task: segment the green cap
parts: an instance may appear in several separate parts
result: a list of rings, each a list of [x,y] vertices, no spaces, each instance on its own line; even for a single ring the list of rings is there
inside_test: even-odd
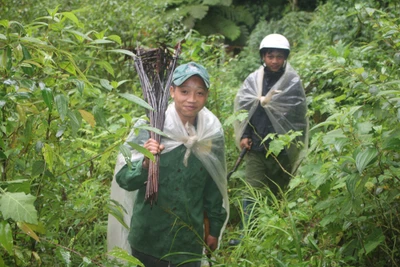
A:
[[[206,69],[201,65],[194,62],[189,62],[189,63],[181,65],[175,69],[172,79],[173,83],[177,86],[179,86],[184,83],[187,79],[194,75],[196,75],[200,76],[203,80],[207,88],[207,90],[210,86],[210,84],[209,75]]]

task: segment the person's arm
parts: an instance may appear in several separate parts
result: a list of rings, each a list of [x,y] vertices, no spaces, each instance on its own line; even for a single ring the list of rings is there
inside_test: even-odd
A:
[[[135,162],[132,162],[132,168],[130,169],[126,163],[122,168],[116,175],[116,180],[119,186],[124,189],[128,191],[133,191],[138,189],[144,186],[147,180],[148,175],[148,171],[142,167],[143,163],[143,159],[140,160]]]
[[[218,240],[220,233],[225,221],[227,214],[226,210],[222,206],[223,203],[222,196],[218,188],[213,179],[209,176],[206,186],[204,196],[205,210],[207,214],[209,221],[209,234],[206,239],[207,247],[208,245],[211,250],[215,250],[218,246]]]

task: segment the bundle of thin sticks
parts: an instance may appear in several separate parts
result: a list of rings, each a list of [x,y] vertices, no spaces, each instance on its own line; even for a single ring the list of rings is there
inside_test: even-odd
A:
[[[172,74],[175,69],[179,55],[181,51],[181,46],[179,42],[175,48],[175,52],[171,52],[167,47],[163,46],[152,50],[137,49],[134,59],[135,66],[142,88],[144,100],[154,109],[149,111],[148,110],[148,116],[151,124],[149,125],[162,131],[163,129],[165,118],[165,112],[167,108],[170,94],[169,91],[172,81]],[[150,161],[148,173],[148,179],[146,187],[146,192],[145,199],[150,201],[151,205],[157,201],[159,170],[159,155],[155,155],[154,161]],[[150,137],[160,143],[161,137],[158,133],[150,131]]]

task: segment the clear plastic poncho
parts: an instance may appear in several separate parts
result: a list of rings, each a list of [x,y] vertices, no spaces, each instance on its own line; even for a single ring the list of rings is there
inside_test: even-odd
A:
[[[168,107],[166,113],[163,132],[170,138],[161,137],[161,142],[165,147],[161,154],[167,153],[183,144],[187,149],[184,162],[192,152],[202,163],[212,177],[219,189],[223,198],[223,206],[228,214],[221,232],[221,236],[229,217],[229,206],[227,190],[227,176],[225,156],[224,137],[222,126],[217,117],[205,107],[198,113],[197,120],[197,128],[183,124],[175,108],[175,103],[171,103]],[[127,213],[124,216],[124,222],[129,226],[137,191],[129,192],[119,187],[115,180],[116,173],[126,164],[123,156],[120,153],[117,158],[111,189],[111,199],[118,201],[125,209]],[[129,252],[131,251],[128,239],[129,229],[125,228],[115,217],[110,214],[108,218],[107,246],[109,252],[116,246],[124,249]],[[148,131],[140,131],[136,136],[133,129],[128,137],[126,142],[134,142],[142,146],[148,140],[149,136]],[[136,161],[144,157],[143,155],[132,149],[132,153],[131,162]],[[144,123],[144,120],[139,123]]]
[[[292,173],[296,170],[302,157],[302,148],[306,148],[308,144],[308,118],[306,117],[307,107],[305,92],[302,86],[300,78],[294,69],[286,62],[285,72],[269,91],[275,90],[280,93],[275,94],[268,103],[262,104],[266,114],[269,118],[276,133],[281,134],[286,134],[289,130],[298,131],[302,131],[303,135],[296,140],[304,143],[304,147],[300,147],[293,145],[286,149],[292,168]],[[234,125],[235,133],[235,142],[239,148],[240,141],[245,129],[247,126],[258,105],[263,98],[262,91],[264,72],[264,66],[261,67],[249,75],[238,92],[235,99],[235,112],[243,110],[248,111],[248,115],[246,119],[242,121],[236,121]]]

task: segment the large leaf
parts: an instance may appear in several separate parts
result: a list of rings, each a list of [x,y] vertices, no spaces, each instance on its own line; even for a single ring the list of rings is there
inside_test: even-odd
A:
[[[38,224],[37,216],[37,212],[34,206],[35,197],[29,194],[27,195],[23,193],[12,193],[6,192],[1,195],[0,202],[0,210],[2,213],[5,220],[10,218],[18,222],[24,222],[34,224]]]
[[[55,154],[52,147],[48,144],[44,144],[42,151],[44,158],[49,170],[52,171],[53,171],[54,160]]]
[[[128,100],[145,108],[150,110],[154,110],[153,109],[147,102],[140,98],[132,94],[125,93],[121,93],[120,96]]]
[[[52,111],[53,105],[53,96],[52,92],[50,88],[45,87],[41,89],[41,91],[42,97],[46,105],[49,109],[49,111]]]
[[[372,147],[373,148],[368,148],[359,152],[356,156],[356,164],[357,168],[360,173],[375,159],[378,154],[378,153],[377,149]]]
[[[138,152],[151,159],[152,160],[154,160],[154,156],[150,151],[139,145],[133,142],[128,142],[128,143],[133,149],[138,151]]]
[[[364,241],[364,243],[365,253],[368,254],[372,251],[383,242],[384,242],[385,238],[380,228],[378,227],[379,228],[375,228],[374,232],[371,233]]]
[[[0,224],[0,243],[3,248],[11,255],[13,254],[13,240],[11,227],[7,221],[2,221]]]
[[[84,110],[78,110],[80,113],[82,117],[85,121],[91,125],[91,127],[95,127],[95,121],[94,117],[91,113]]]
[[[57,96],[56,94],[55,101],[56,107],[62,121],[63,120],[64,120],[67,115],[68,107],[68,101],[67,97],[62,94],[58,94]]]
[[[33,230],[28,224],[24,223],[18,222],[17,225],[22,231],[34,239],[38,242],[40,242],[39,238]]]
[[[129,266],[140,266],[144,267],[144,265],[137,259],[132,256],[126,251],[118,247],[115,247],[107,254],[115,258],[123,261],[130,264]]]

